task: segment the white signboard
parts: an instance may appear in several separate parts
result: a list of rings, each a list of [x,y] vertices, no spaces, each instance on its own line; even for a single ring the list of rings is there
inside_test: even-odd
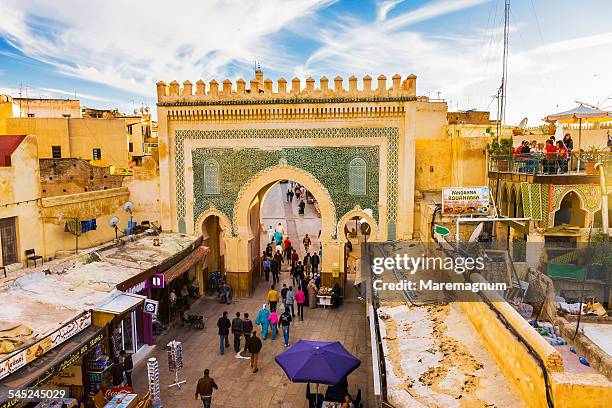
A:
[[[471,215],[488,215],[490,206],[490,192],[488,187],[453,187],[442,189],[442,207],[444,215],[454,215],[458,216]]]

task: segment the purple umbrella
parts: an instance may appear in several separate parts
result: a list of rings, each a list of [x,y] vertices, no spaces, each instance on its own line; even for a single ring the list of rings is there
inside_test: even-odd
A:
[[[347,351],[339,341],[331,342],[300,340],[286,351],[276,356],[275,360],[281,367],[292,382],[310,382],[320,384],[336,385],[345,377],[358,368],[360,364],[360,360]]]

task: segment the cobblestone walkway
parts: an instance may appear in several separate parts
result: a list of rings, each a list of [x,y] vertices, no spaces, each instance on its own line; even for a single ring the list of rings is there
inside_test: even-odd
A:
[[[264,343],[259,360],[259,372],[254,374],[250,371],[249,360],[234,356],[233,349],[220,356],[216,322],[224,310],[232,317],[237,312],[248,312],[253,321],[265,300],[269,283],[263,282],[258,287],[253,297],[249,299],[239,299],[229,306],[220,304],[214,299],[202,299],[193,306],[190,312],[204,315],[207,320],[204,331],[178,325],[169,332],[156,338],[156,346],[148,357],[156,357],[160,364],[160,370],[163,406],[169,408],[201,407],[201,400],[194,400],[195,386],[204,369],[208,368],[219,387],[213,398],[213,407],[269,407],[300,408],[307,407],[305,396],[306,384],[292,384],[282,370],[274,361],[275,356],[285,350],[282,343],[282,335],[273,341],[269,338]],[[349,377],[350,393],[355,396],[358,388],[362,390],[364,407],[373,407],[371,360],[368,325],[365,314],[365,305],[356,301],[356,295],[349,281],[345,302],[340,309],[305,309],[305,320],[292,324],[290,341],[291,345],[300,339],[319,340],[337,340],[362,361],[361,366]],[[277,184],[268,194],[263,206],[264,222],[281,221],[279,215],[295,220],[295,226],[285,224],[292,241],[300,242],[304,232],[312,233],[312,228],[319,228],[311,205],[307,206],[306,216],[297,216],[297,204],[279,206],[277,200],[284,200],[284,193]],[[185,366],[179,377],[188,381],[180,389],[167,386],[174,382],[174,376],[168,372],[166,353],[163,346],[173,339],[183,342]],[[142,358],[134,370],[134,386],[138,392],[143,393],[147,390],[146,358]],[[292,284],[285,264],[280,281]],[[318,249],[317,229],[313,235],[313,243]],[[269,214],[274,211],[269,207],[285,214]]]

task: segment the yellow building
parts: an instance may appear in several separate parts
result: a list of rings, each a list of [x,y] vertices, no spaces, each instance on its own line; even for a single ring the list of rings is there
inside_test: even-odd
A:
[[[79,99],[59,99],[37,98],[13,98],[13,117],[24,118],[81,118],[81,108]]]
[[[13,100],[9,97],[4,96],[0,113],[0,134],[35,135],[38,141],[38,150],[39,158],[79,158],[91,161],[93,165],[112,166],[116,168],[126,168],[128,163],[128,146],[125,123],[123,120],[110,118],[104,119],[80,117],[80,104],[78,109],[79,115],[62,117],[52,112],[46,117],[39,116],[52,109],[41,110],[32,117],[17,117],[13,115]],[[73,101],[60,101],[64,102],[75,102]]]
[[[159,133],[161,220],[165,229],[203,235],[212,249],[208,262],[221,258],[212,268],[223,267],[237,295],[250,295],[257,281],[262,226],[259,208],[268,188],[276,181],[290,179],[304,185],[317,199],[321,214],[322,271],[324,285],[333,283],[332,270],[338,268],[344,272],[344,228],[347,222],[357,216],[366,219],[372,228],[372,240],[409,240],[419,233],[419,214],[415,205],[422,195],[418,190],[437,191],[454,183],[484,185],[485,148],[488,138],[475,131],[477,137],[455,138],[455,129],[447,130],[447,106],[445,102],[433,101],[416,94],[416,76],[393,75],[389,85],[385,76],[365,77],[359,87],[357,77],[351,76],[347,81],[338,76],[331,81],[322,76],[316,88],[314,78],[308,78],[304,88],[300,79],[278,80],[276,87],[258,71],[247,87],[245,80],[204,83],[201,79],[194,85],[188,81],[157,84]],[[481,168],[480,175],[459,165],[462,159]]]

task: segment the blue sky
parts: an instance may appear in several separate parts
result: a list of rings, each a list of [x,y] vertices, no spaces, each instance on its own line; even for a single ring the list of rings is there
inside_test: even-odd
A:
[[[142,104],[155,106],[155,81],[211,79],[250,79],[253,75],[253,60],[259,60],[266,76],[271,78],[357,76],[385,74],[389,79],[395,72],[403,76],[413,73],[418,76],[418,94],[447,99],[450,109],[495,109],[494,95],[500,82],[503,0],[304,0],[184,1],[180,2],[136,1],[124,2],[104,0],[68,1],[4,0],[0,16],[0,92],[35,97],[78,97],[88,107],[118,107],[127,113]],[[612,2],[605,0],[512,0],[507,121],[516,124],[525,116],[533,126],[546,114],[573,108],[575,99],[612,108],[612,60],[612,28],[607,17],[612,15]]]

